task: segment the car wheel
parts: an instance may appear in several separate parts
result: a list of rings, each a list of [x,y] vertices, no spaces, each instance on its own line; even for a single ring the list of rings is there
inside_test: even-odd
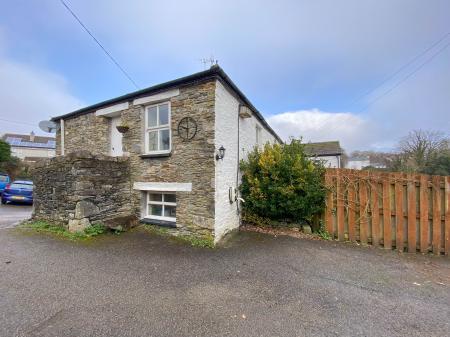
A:
[[[1,199],[1,202],[3,205],[7,203],[7,201],[3,199]]]

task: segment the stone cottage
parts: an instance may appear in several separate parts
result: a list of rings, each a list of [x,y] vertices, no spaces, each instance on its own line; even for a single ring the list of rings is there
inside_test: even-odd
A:
[[[36,202],[34,214],[35,218],[49,218],[81,228],[90,223],[130,215],[143,222],[176,228],[183,231],[201,235],[206,234],[213,236],[215,242],[239,226],[239,201],[237,193],[239,182],[239,161],[256,146],[261,146],[267,142],[282,142],[257,110],[218,65],[204,71],[99,103],[52,119],[57,124],[56,145],[57,157],[40,166],[35,173],[35,198]]]

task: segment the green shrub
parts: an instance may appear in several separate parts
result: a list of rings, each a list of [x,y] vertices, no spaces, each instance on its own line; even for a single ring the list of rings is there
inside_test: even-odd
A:
[[[266,144],[262,152],[255,148],[248,156],[246,161],[241,162],[242,177],[241,194],[246,203],[243,203],[244,213],[251,213],[263,218],[268,218],[275,220],[298,222],[312,222],[314,215],[322,211],[325,203],[326,189],[324,183],[324,176],[325,170],[322,163],[308,159],[300,140],[292,139],[289,144]]]

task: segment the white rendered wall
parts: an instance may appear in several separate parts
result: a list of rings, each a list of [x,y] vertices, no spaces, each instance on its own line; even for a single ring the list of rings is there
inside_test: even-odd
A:
[[[237,188],[236,180],[236,176],[238,161],[238,123],[239,103],[219,81],[216,81],[215,120],[215,145],[216,151],[221,145],[226,149],[224,159],[216,161],[215,176],[215,240],[216,242],[228,232],[239,227],[239,216],[236,203],[230,203],[228,194],[230,187]]]
[[[55,155],[55,149],[38,148],[16,147],[12,146],[11,148],[11,152],[12,156],[19,158],[23,160],[26,157],[32,157],[47,158],[54,157]]]
[[[239,215],[236,202],[230,203],[229,198],[229,188],[237,189],[240,182],[236,181],[237,177],[238,161],[246,158],[247,154],[256,146],[256,126],[258,125],[261,129],[259,146],[261,147],[267,142],[273,143],[277,141],[274,136],[264,128],[258,119],[254,115],[250,118],[239,118],[239,101],[217,80],[216,91],[215,114],[215,145],[216,151],[221,145],[226,149],[224,159],[216,161],[215,178],[215,242],[219,240],[228,232],[239,227]],[[239,149],[238,146],[238,117],[239,119]],[[240,153],[238,159],[238,150]]]
[[[319,160],[323,162],[325,167],[328,168],[340,168],[340,156],[322,156],[318,157],[314,157],[310,158],[313,159]]]
[[[253,150],[256,145],[261,149],[263,148],[264,144],[268,143],[272,143],[277,142],[275,138],[268,130],[264,128],[260,121],[254,115],[250,118],[240,119],[240,145],[239,143],[240,151],[240,159],[246,159],[249,152]],[[260,140],[258,145],[256,142],[256,128],[257,126],[261,129],[260,134],[261,135]]]
[[[368,160],[349,160],[347,164],[347,168],[352,169],[356,169],[360,170],[364,167],[366,167],[370,165],[370,161]]]

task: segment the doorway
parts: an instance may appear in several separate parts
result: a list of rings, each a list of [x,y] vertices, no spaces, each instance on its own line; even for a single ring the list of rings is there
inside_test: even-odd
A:
[[[121,120],[121,116],[117,116],[110,119],[110,155],[113,156],[121,156],[123,155],[122,144],[122,134],[118,131],[116,127],[120,124]]]

